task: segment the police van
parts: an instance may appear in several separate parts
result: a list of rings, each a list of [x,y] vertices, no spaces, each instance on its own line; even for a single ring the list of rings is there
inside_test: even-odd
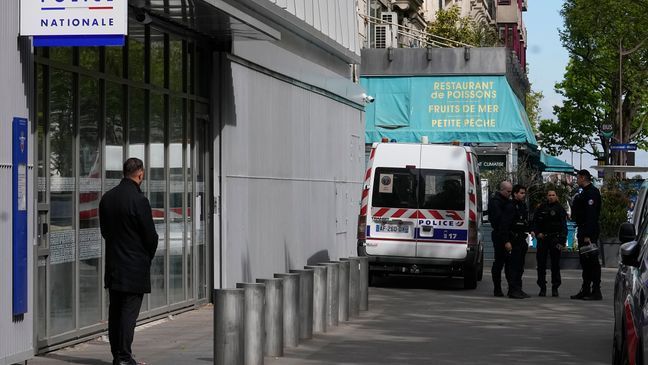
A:
[[[374,276],[409,275],[463,277],[465,288],[474,289],[483,274],[483,247],[479,230],[481,223],[481,189],[476,155],[470,147],[455,145],[391,143],[376,143],[372,146],[364,184],[358,227],[358,255],[369,257],[369,269],[370,281]]]

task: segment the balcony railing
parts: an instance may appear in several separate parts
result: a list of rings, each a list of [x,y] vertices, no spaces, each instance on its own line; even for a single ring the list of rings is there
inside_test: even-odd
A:
[[[363,14],[358,15],[363,18],[370,35],[370,48],[426,48],[430,47],[437,48],[448,48],[473,47],[475,46],[429,33],[415,28],[401,25],[395,22],[389,22],[382,19]]]

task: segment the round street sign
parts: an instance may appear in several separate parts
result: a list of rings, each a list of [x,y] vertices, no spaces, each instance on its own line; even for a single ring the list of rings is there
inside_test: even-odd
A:
[[[613,133],[613,128],[612,124],[603,124],[601,127],[602,135],[606,138],[611,138],[614,132]]]

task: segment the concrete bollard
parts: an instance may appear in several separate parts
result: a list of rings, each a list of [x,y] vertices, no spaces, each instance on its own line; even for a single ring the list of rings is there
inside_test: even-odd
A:
[[[214,292],[214,365],[235,365],[242,364],[244,360],[244,312],[245,294],[243,289],[216,289]]]
[[[274,274],[274,278],[283,278],[283,341],[285,347],[297,347],[299,343],[299,332],[300,328],[299,323],[299,295],[300,291],[299,287],[300,275],[295,273],[282,273],[278,274]]]
[[[350,269],[349,261],[339,261],[339,282],[338,286],[339,300],[339,310],[338,315],[339,321],[344,322],[349,321],[349,309],[350,305],[349,300],[349,267]]]
[[[313,334],[313,287],[314,271],[311,269],[305,269],[301,270],[298,269],[294,270],[290,270],[290,273],[296,273],[300,275],[299,313],[300,329],[299,333],[300,339],[311,339]]]
[[[369,289],[369,258],[366,256],[358,257],[360,264],[359,286],[360,286],[360,301],[359,307],[360,311],[367,311],[369,306],[368,287]]]
[[[314,270],[313,289],[313,332],[318,333],[323,333],[327,331],[326,314],[327,293],[326,289],[327,271],[328,271],[326,266],[305,266],[305,268]]]
[[[279,278],[273,278],[271,279],[256,279],[257,283],[261,283],[265,285],[266,298],[264,310],[265,324],[265,336],[264,353],[266,356],[279,357],[283,356],[283,279]]]
[[[243,289],[245,294],[244,313],[244,365],[264,365],[264,346],[265,324],[264,314],[265,298],[265,285],[257,283],[237,283],[235,287]]]
[[[326,320],[327,328],[336,327],[339,325],[339,274],[339,263],[330,262],[328,263],[324,263],[318,264],[327,268],[326,287],[327,294],[326,307]]]
[[[340,261],[349,261],[349,317],[354,318],[359,317],[360,307],[360,292],[359,279],[360,273],[359,266],[360,262],[357,257],[351,257],[347,258],[341,258]]]

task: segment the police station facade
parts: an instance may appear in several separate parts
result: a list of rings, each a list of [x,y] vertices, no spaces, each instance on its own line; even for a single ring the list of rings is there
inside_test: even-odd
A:
[[[364,116],[360,89],[352,80],[352,66],[360,60],[354,5],[346,1],[308,1],[282,8],[272,0],[129,1],[128,32],[124,46],[76,46],[34,47],[32,38],[19,35],[19,0],[7,0],[0,5],[3,29],[0,62],[5,97],[0,102],[1,127],[0,160],[0,224],[5,240],[0,245],[0,365],[22,361],[36,354],[93,336],[106,329],[108,300],[103,285],[103,241],[100,234],[97,210],[100,196],[119,182],[124,158],[140,157],[147,167],[143,190],[150,200],[160,242],[152,267],[152,293],[145,298],[139,320],[144,321],[208,302],[212,288],[233,287],[236,282],[250,281],[305,264],[354,254],[356,217],[364,160]],[[12,316],[12,298],[16,289],[12,279],[11,209],[12,191],[11,118],[24,116],[29,122],[27,188],[28,240],[27,311]],[[66,1],[52,0],[53,6],[66,7]],[[107,5],[93,0],[90,5]]]

